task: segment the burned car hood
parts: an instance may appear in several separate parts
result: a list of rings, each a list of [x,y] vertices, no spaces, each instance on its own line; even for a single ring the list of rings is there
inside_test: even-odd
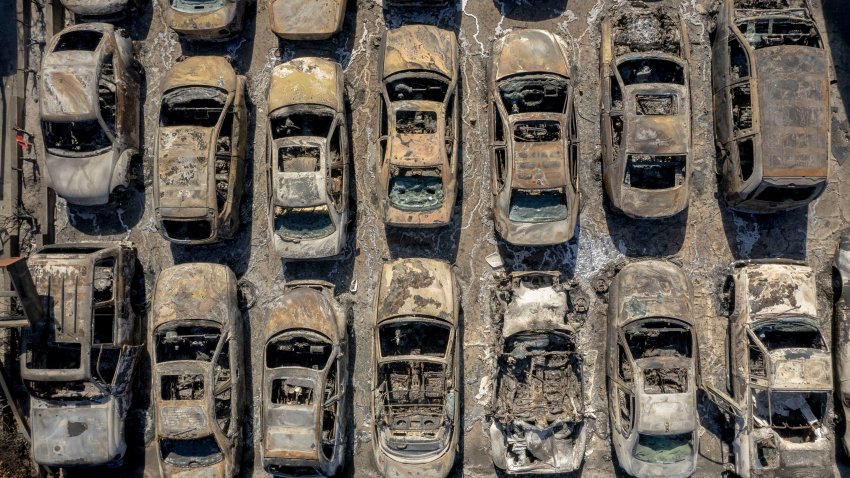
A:
[[[498,80],[511,75],[523,73],[552,73],[567,77],[571,77],[565,54],[563,49],[556,37],[551,33],[540,30],[519,30],[504,36],[497,48],[498,54],[493,63],[494,71],[494,79]]]
[[[383,77],[386,78],[394,74],[414,70],[435,72],[453,80],[457,75],[458,68],[457,59],[458,46],[455,34],[451,31],[424,25],[410,25],[387,31],[385,39],[385,55],[383,59]]]
[[[826,177],[828,172],[829,154],[829,79],[828,62],[825,50],[800,46],[781,46],[755,50],[755,66],[758,85],[758,103],[762,150],[763,175],[770,177]]]
[[[224,57],[211,56],[190,57],[183,61],[175,63],[168,72],[161,84],[160,90],[165,93],[175,88],[187,86],[205,86],[223,89],[229,92],[235,91],[237,86],[237,76],[232,66]]]
[[[45,150],[45,166],[49,172],[50,186],[62,197],[77,204],[84,204],[94,197],[108,197],[111,192],[110,187],[117,159],[117,150],[108,147],[104,152],[86,157],[65,157],[51,154],[49,150]]]
[[[345,336],[345,321],[338,317],[337,304],[327,299],[325,295],[314,289],[307,287],[299,287],[281,295],[269,306],[265,324],[265,337],[266,341],[279,334],[291,330],[306,329],[320,333],[329,339],[331,343],[338,344]]]
[[[182,126],[178,127],[159,127],[158,167],[159,189],[158,202],[160,208],[207,208],[209,204],[210,175],[209,170],[210,150],[213,139],[214,128],[191,126]]]
[[[567,295],[563,290],[556,290],[551,287],[544,287],[533,289],[526,287],[525,283],[521,283],[513,292],[513,298],[504,314],[504,321],[502,333],[503,337],[507,338],[519,332],[529,331],[572,330],[565,325],[565,318],[568,310]]]
[[[762,317],[792,312],[795,316],[817,317],[817,303],[814,271],[810,268],[802,265],[769,263],[761,264],[756,263],[746,265],[746,274],[748,304],[750,312],[750,323]]]
[[[123,418],[120,413],[120,407],[115,400],[109,399],[102,403],[90,402],[75,402],[61,407],[35,398],[32,402],[31,415],[32,435],[40,438],[33,442],[32,450],[35,460],[40,464],[61,466],[87,464],[105,464],[122,455],[126,447],[123,438]]]
[[[215,384],[209,383],[209,379],[212,375],[212,366],[209,362],[191,361],[174,361],[156,364],[154,377],[160,381],[163,375],[199,375],[203,377],[204,383],[204,397],[199,399],[173,400],[158,399],[156,404],[157,410],[157,431],[162,438],[185,439],[201,438],[213,434],[207,411],[211,403],[209,396]],[[159,384],[155,383],[154,388],[158,390]]]
[[[690,134],[691,120],[686,88],[665,84],[658,84],[650,85],[643,84],[626,86],[624,92],[626,108],[625,120],[629,123],[626,127],[625,150],[630,153],[640,154],[669,155],[687,154],[690,144]],[[673,96],[678,101],[677,114],[637,114],[637,97],[642,95],[651,96]]]
[[[626,267],[618,273],[619,280],[618,301],[617,306],[620,312],[619,323],[624,324],[639,319],[649,317],[667,317],[690,320],[690,297],[691,291],[687,288],[688,280],[683,271],[674,265],[661,261],[652,261],[652,267]]]
[[[269,88],[269,97],[268,111],[272,112],[286,106],[308,104],[316,104],[326,106],[338,111],[343,111],[343,97],[339,81],[342,74],[339,64],[325,59],[312,57],[303,57],[276,66],[273,70]],[[278,0],[273,3],[272,9],[292,9],[294,4],[301,3],[288,0]]]
[[[395,261],[383,266],[378,299],[377,319],[378,323],[390,318],[405,315],[424,315],[438,318],[455,324],[453,273],[449,264],[441,261],[415,258]]]
[[[97,73],[97,62],[93,52],[75,51],[62,52],[52,53],[47,56],[42,72],[42,93],[45,97],[40,100],[41,118],[47,120],[60,120],[72,117],[78,120],[97,118],[98,88]]]
[[[166,324],[194,325],[200,320],[222,325],[222,334],[226,333],[226,329],[232,326],[231,306],[235,306],[236,296],[235,275],[227,266],[209,263],[189,263],[170,267],[161,271],[157,279],[151,309],[150,322],[154,331],[160,326]]]
[[[781,349],[770,353],[771,373],[771,381],[775,387],[785,390],[822,390],[833,389],[831,356],[828,351],[808,349]]]
[[[274,204],[286,207],[311,207],[328,204],[328,200],[325,188],[326,184],[324,167],[320,167],[318,171],[304,172],[282,172],[276,169],[274,175]],[[326,154],[326,141],[321,138],[288,138],[275,141],[273,151],[278,151],[282,148],[295,147],[306,147],[315,148],[320,151],[319,164],[323,165],[327,161]],[[274,163],[282,161],[279,157]]]

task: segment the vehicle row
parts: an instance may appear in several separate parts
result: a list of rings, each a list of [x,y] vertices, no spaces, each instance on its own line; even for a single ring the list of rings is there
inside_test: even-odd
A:
[[[727,0],[718,16],[712,58],[717,174],[728,206],[750,212],[770,212],[805,206],[823,192],[829,173],[828,59],[819,32],[803,1],[788,0],[801,8],[770,10],[740,9]],[[603,183],[608,203],[615,210],[634,218],[662,218],[682,213],[688,206],[694,162],[690,79],[690,40],[679,12],[635,4],[619,9],[602,23],[601,72],[601,123]],[[564,39],[543,30],[516,30],[495,41],[488,75],[491,182],[495,229],[507,243],[538,246],[562,243],[573,239],[580,205],[579,169],[589,166],[580,157],[576,105],[576,77]],[[381,80],[375,161],[380,214],[386,226],[433,227],[450,225],[456,207],[459,153],[459,56],[456,33],[431,26],[409,25],[387,31],[382,41],[378,71]],[[128,164],[140,152],[138,74],[129,40],[109,24],[93,23],[70,26],[50,41],[42,68],[40,113],[47,184],[71,204],[104,205],[129,185]],[[268,217],[275,253],[283,259],[311,259],[337,256],[345,245],[350,205],[351,149],[341,66],[326,59],[303,57],[275,66],[267,95],[266,166],[269,190]],[[199,245],[229,239],[237,232],[245,172],[248,119],[244,79],[221,57],[192,57],[176,63],[162,80],[154,159],[154,204],[157,227],[167,240]],[[633,35],[636,26],[649,28],[654,35]]]
[[[135,249],[129,243],[83,243],[45,246],[28,258],[32,281],[45,311],[35,327],[23,329],[19,372],[29,393],[33,459],[43,466],[69,467],[119,464],[125,452],[124,427],[134,388],[135,371],[146,347],[150,357],[153,446],[163,476],[209,471],[220,477],[237,473],[245,444],[242,430],[247,402],[245,342],[248,331],[240,308],[235,275],[226,266],[206,263],[181,264],[165,269],[157,276],[144,332],[130,296],[135,273]],[[826,420],[832,406],[832,355],[821,328],[831,322],[818,314],[814,271],[803,263],[784,260],[735,262],[722,292],[729,308],[728,374],[705,381],[701,375],[692,283],[681,269],[669,261],[639,260],[623,266],[609,285],[605,361],[611,440],[620,467],[634,477],[687,477],[695,471],[700,440],[697,390],[701,390],[729,416],[733,434],[730,462],[740,477],[773,476],[779,470],[807,472],[807,476],[831,476],[833,433]],[[383,476],[446,476],[454,465],[461,428],[461,338],[463,329],[458,280],[448,262],[430,259],[399,259],[383,265],[372,311],[371,433],[376,465]],[[589,430],[585,383],[589,383],[578,341],[588,304],[577,282],[565,280],[559,271],[504,272],[493,292],[496,374],[484,426],[494,464],[508,474],[569,472],[582,467]],[[286,282],[282,293],[268,302],[261,314],[262,364],[257,382],[261,399],[254,412],[259,419],[262,466],[276,476],[332,476],[347,462],[351,384],[349,311],[340,305],[329,282],[309,280]],[[850,391],[845,378],[850,344],[846,338],[849,286],[836,291],[836,357],[841,400],[846,416]],[[850,283],[850,237],[844,236],[834,262],[842,287]]]

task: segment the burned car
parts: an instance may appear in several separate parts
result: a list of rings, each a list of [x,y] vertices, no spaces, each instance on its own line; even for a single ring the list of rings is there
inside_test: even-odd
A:
[[[433,227],[449,225],[457,196],[457,133],[459,128],[457,86],[458,76],[458,48],[456,35],[450,31],[423,25],[409,25],[386,32],[383,38],[379,73],[382,83],[380,96],[379,155],[378,161],[380,210],[386,225],[401,227]]]
[[[175,64],[167,73],[161,84],[162,93],[154,161],[154,205],[157,228],[168,241],[185,244],[205,244],[232,238],[239,229],[241,197],[244,185],[247,124],[247,113],[245,99],[245,78],[238,75],[223,57],[190,57]]]
[[[161,475],[171,477],[227,477],[237,475],[242,454],[242,429],[244,388],[242,338],[242,318],[237,302],[236,278],[228,266],[206,263],[191,263],[172,266],[162,271],[157,278],[151,306],[150,325],[151,388],[152,406],[155,411],[154,442]]]
[[[45,178],[48,186],[69,203],[80,205],[101,205],[109,203],[112,192],[119,192],[129,185],[128,171],[131,159],[139,154],[140,147],[139,124],[140,119],[139,78],[133,58],[131,40],[121,31],[108,24],[92,23],[68,27],[53,37],[47,46],[39,75],[39,109],[42,137],[40,154],[44,161]]]
[[[841,235],[834,263],[835,281],[836,288],[834,298],[835,350],[835,367],[838,381],[840,403],[845,424],[845,433],[843,437],[843,446],[846,454],[850,456],[850,426],[846,426],[850,418],[850,232],[846,231]]]
[[[572,72],[567,57],[567,47],[561,38],[542,30],[519,30],[510,33],[497,41],[493,49],[493,58],[489,73],[489,85],[491,100],[490,148],[495,225],[500,236],[510,243],[524,245],[547,245],[563,243],[573,238],[579,209],[579,194],[577,182],[578,141],[573,98]]]
[[[829,169],[830,108],[829,103],[829,60],[816,24],[811,17],[806,0],[724,0],[717,16],[715,37],[712,49],[712,77],[719,186],[728,205],[739,210],[764,213],[805,206],[819,196],[826,186]]]
[[[575,299],[566,284],[561,283],[559,272],[515,272],[504,278],[495,293],[497,320],[502,325],[496,348],[498,363],[494,402],[488,418],[489,426],[490,453],[495,466],[509,474],[549,474],[571,472],[580,469],[584,456],[588,432],[584,419],[582,372],[582,360],[576,349],[576,329],[580,324],[570,315],[576,312]]]
[[[822,335],[820,320],[817,315],[817,290],[814,271],[800,262],[775,260],[735,262],[726,286],[727,299],[730,304],[729,367],[731,374],[731,396],[709,384],[702,385],[707,394],[734,420],[734,439],[732,446],[736,474],[743,477],[832,477],[834,459],[832,433],[827,417],[832,407],[832,362],[830,352]]]
[[[603,20],[601,56],[602,111],[601,120],[603,178],[605,190],[612,207],[628,216],[636,218],[662,218],[675,215],[687,209],[690,191],[690,176],[693,169],[689,69],[689,44],[687,29],[678,13],[659,8],[631,6],[617,9],[617,16]]]
[[[648,260],[628,264],[617,273],[609,289],[608,332],[606,363],[607,387],[612,442],[620,467],[631,476],[651,478],[660,477],[688,477],[695,471],[699,446],[699,423],[697,407],[698,355],[697,337],[692,317],[693,292],[690,280],[678,266],[665,261]]]
[[[310,259],[331,257],[340,254],[346,244],[349,218],[349,165],[348,128],[346,123],[342,67],[338,63],[318,58],[304,58],[291,60],[275,67],[272,73],[268,97],[267,149],[268,161],[269,226],[275,255],[285,259]]]
[[[376,296],[373,351],[371,412],[373,419],[372,444],[378,471],[385,477],[403,477],[426,476],[439,478],[448,476],[455,461],[461,424],[458,390],[462,385],[458,357],[459,351],[459,286],[451,266],[444,261],[419,258],[396,260],[383,266]]]
[[[44,306],[44,316],[40,318],[38,327],[24,329],[21,340],[20,373],[30,397],[31,450],[34,461],[40,465],[54,467],[120,465],[127,447],[124,434],[126,417],[132,398],[134,375],[142,347],[142,330],[130,304],[130,288],[135,269],[135,250],[130,243],[77,243],[45,246],[30,256],[28,262],[35,286]]]
[[[261,455],[264,469],[272,475],[290,477],[333,477],[346,461],[347,422],[349,411],[346,396],[349,379],[347,333],[348,313],[334,298],[332,284],[319,281],[288,281],[284,293],[270,304],[264,326],[265,336],[262,388],[262,442]]]
[[[204,40],[215,40],[226,39],[242,30],[244,10],[247,0],[159,0],[164,23],[182,37],[189,39]]]
[[[281,38],[289,40],[322,40],[330,38],[341,30],[346,9],[347,0],[270,0],[268,8],[270,19],[270,26],[272,31]]]
[[[134,2],[131,0],[61,0],[61,3],[64,8],[74,14],[79,18],[86,20],[99,20],[103,21],[120,20],[125,18],[127,11]]]

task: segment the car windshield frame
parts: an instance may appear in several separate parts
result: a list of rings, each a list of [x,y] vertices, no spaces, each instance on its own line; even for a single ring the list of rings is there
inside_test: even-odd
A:
[[[453,352],[453,345],[456,333],[455,326],[446,320],[422,314],[409,314],[397,316],[383,321],[376,327],[375,339],[378,356],[382,362],[389,362],[412,358],[417,360],[442,362],[446,361]],[[381,334],[384,327],[388,327],[397,326],[402,327],[406,325],[409,327],[414,322],[426,323],[430,326],[447,328],[448,333],[445,343],[445,352],[441,355],[427,354],[409,355],[395,354],[385,355],[383,349],[382,338]]]
[[[510,195],[508,207],[508,217],[510,221],[520,223],[537,224],[559,222],[568,220],[570,216],[570,202],[563,187],[534,191],[538,194],[530,194],[531,189],[512,187],[510,191]],[[546,208],[550,209],[552,213],[541,214],[531,217],[522,217],[519,212],[514,212],[515,204],[515,199],[521,195],[529,201],[532,201],[534,197],[552,196],[553,200],[550,204],[542,204],[536,208],[530,206],[532,202],[529,202],[527,207],[521,207],[527,211],[534,211],[539,212],[539,209]],[[556,202],[556,197],[560,197],[561,202]],[[522,206],[516,205],[518,208]]]
[[[52,121],[42,120],[41,124],[42,130],[42,138],[45,148],[51,155],[68,158],[92,157],[101,155],[111,150],[114,146],[114,138],[108,130],[104,126],[99,118],[93,118],[79,121]],[[79,151],[75,151],[67,149],[67,145],[58,145],[54,142],[48,143],[48,136],[52,134],[48,132],[48,125],[62,125],[61,128],[68,128],[67,133],[70,137],[72,129],[76,129],[74,125],[84,125],[92,127],[87,131],[102,140],[108,140],[108,144],[103,143],[98,147],[90,147],[99,144],[88,141],[79,144],[87,148]]]
[[[272,223],[274,234],[285,240],[311,241],[324,239],[329,237],[338,231],[336,214],[332,214],[332,208],[327,204],[321,204],[316,206],[302,207],[287,207],[276,205],[273,206],[272,215]],[[283,231],[291,231],[294,229],[285,227],[284,222],[289,214],[289,220],[293,220],[293,215],[298,215],[302,213],[304,218],[307,214],[316,217],[321,216],[322,219],[328,218],[328,223],[317,229],[321,233],[296,235],[290,233],[288,234]],[[282,214],[277,214],[276,209],[283,208]],[[323,209],[327,215],[321,213]],[[301,220],[302,225],[307,223]],[[308,230],[302,227],[301,231]]]
[[[827,351],[828,348],[821,329],[816,319],[808,316],[803,316],[781,315],[753,323],[750,327],[752,335],[765,350],[769,353],[780,350],[789,349],[809,349],[823,351]],[[759,331],[767,327],[775,327],[777,326],[789,328],[798,327],[810,328],[816,333],[819,340],[819,346],[803,347],[778,345],[771,348],[761,335],[759,335]]]

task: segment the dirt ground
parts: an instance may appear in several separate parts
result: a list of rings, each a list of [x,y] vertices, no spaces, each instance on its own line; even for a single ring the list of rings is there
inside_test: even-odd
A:
[[[637,221],[612,213],[603,199],[599,130],[599,27],[601,19],[625,0],[460,0],[443,9],[386,10],[372,0],[350,0],[343,32],[329,41],[302,42],[279,41],[270,30],[266,0],[248,6],[242,35],[225,43],[185,44],[164,27],[159,7],[147,0],[126,24],[146,75],[142,85],[145,149],[137,183],[124,205],[98,208],[71,207],[59,198],[56,207],[56,242],[94,240],[132,240],[137,246],[147,286],[135,296],[149,300],[157,273],[175,263],[208,261],[227,264],[234,270],[249,301],[245,313],[247,361],[258,378],[262,347],[260,336],[264,306],[279,293],[284,280],[312,277],[333,281],[342,301],[352,307],[353,457],[346,470],[350,476],[376,476],[371,449],[371,306],[381,263],[394,257],[440,257],[454,264],[463,290],[463,402],[462,443],[454,476],[491,476],[495,475],[481,424],[490,395],[495,364],[489,300],[496,274],[484,258],[497,252],[510,270],[558,270],[577,279],[590,301],[586,321],[580,332],[579,349],[584,357],[586,412],[592,431],[581,476],[606,478],[617,473],[610,442],[604,376],[606,297],[594,292],[593,282],[617,263],[643,257],[667,257],[683,266],[693,283],[703,377],[716,383],[726,373],[724,346],[727,322],[721,314],[720,289],[731,261],[738,259],[776,257],[806,259],[818,273],[824,330],[831,331],[831,265],[839,232],[850,218],[850,174],[844,164],[850,152],[846,111],[850,108],[850,18],[839,0],[826,0],[826,16],[817,0],[813,11],[828,41],[838,73],[832,84],[833,157],[829,187],[809,209],[768,216],[732,213],[719,199],[715,176],[710,84],[709,35],[714,0],[662,0],[685,17],[691,41],[691,80],[695,163],[689,209],[675,217],[658,221]],[[576,240],[558,247],[526,248],[507,245],[493,234],[487,139],[488,112],[486,74],[493,39],[519,28],[541,28],[564,36],[577,74],[577,106],[581,144],[579,174],[582,204]],[[296,57],[318,55],[338,60],[345,70],[352,128],[356,214],[346,255],[335,261],[282,265],[270,258],[266,182],[266,94],[273,65]],[[376,171],[379,78],[376,74],[380,39],[386,29],[411,23],[434,24],[457,32],[461,48],[462,156],[462,190],[451,226],[437,230],[403,231],[385,229],[377,212]],[[156,232],[152,207],[153,149],[161,79],[179,56],[228,55],[239,73],[247,76],[250,101],[249,159],[242,211],[243,229],[233,241],[212,246],[183,247],[170,244]],[[130,447],[124,468],[110,475],[158,476],[155,462],[145,456],[144,443],[152,438],[148,397],[149,363],[144,363],[128,428]],[[242,476],[266,476],[259,463],[259,381],[248,375],[251,394],[244,424],[247,444]],[[710,461],[719,459],[716,409],[703,402],[702,452],[696,477],[717,477],[724,468]],[[29,201],[36,201],[39,184],[37,170],[25,170]],[[847,477],[850,471],[836,440],[837,459]],[[37,112],[37,92],[33,86],[29,112]],[[27,126],[36,132],[37,118],[31,113]],[[44,39],[44,32],[33,31],[34,40]],[[33,45],[34,59],[42,45]]]

